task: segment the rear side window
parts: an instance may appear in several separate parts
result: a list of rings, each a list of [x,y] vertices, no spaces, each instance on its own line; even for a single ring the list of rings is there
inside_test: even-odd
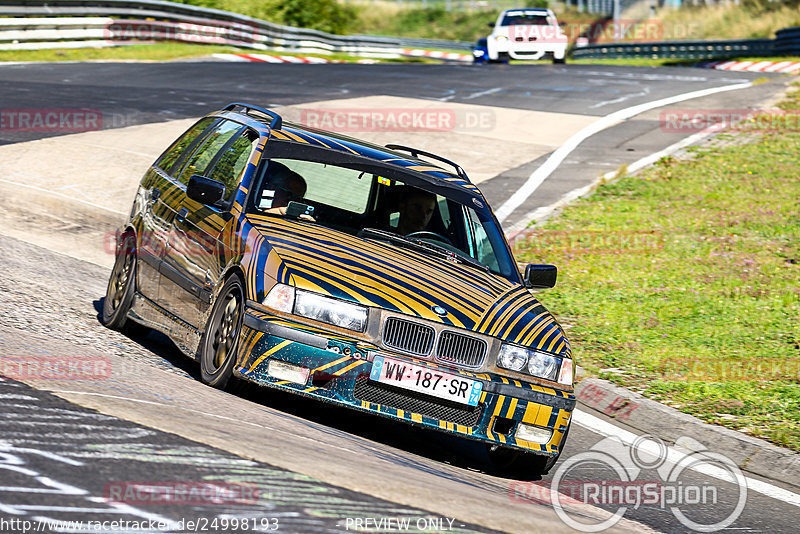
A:
[[[244,128],[241,124],[230,121],[223,121],[213,129],[202,141],[198,147],[189,158],[185,166],[178,179],[184,185],[188,184],[189,178],[194,174],[205,176],[211,169],[211,165],[215,161],[215,157],[233,138],[238,133]]]
[[[204,118],[196,123],[186,132],[156,161],[155,165],[167,173],[172,175],[185,158],[192,146],[194,141],[212,124],[215,119],[211,118]]]
[[[258,134],[251,130],[246,130],[223,150],[208,177],[224,184],[226,188],[224,200],[229,200],[232,194],[238,186],[241,180],[243,173],[250,158],[258,143]]]

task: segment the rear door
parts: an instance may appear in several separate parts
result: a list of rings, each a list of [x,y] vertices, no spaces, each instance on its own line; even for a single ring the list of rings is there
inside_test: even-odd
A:
[[[160,265],[166,250],[169,231],[176,211],[173,205],[176,186],[171,174],[181,168],[184,161],[193,151],[205,133],[216,121],[212,118],[205,118],[196,123],[165,151],[148,171],[142,181],[143,196],[142,217],[142,230],[139,247],[139,261],[137,281],[139,292],[149,299],[159,304],[159,293]]]

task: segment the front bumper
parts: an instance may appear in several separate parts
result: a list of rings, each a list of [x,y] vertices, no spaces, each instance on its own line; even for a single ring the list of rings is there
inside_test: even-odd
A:
[[[563,59],[566,54],[566,45],[552,44],[544,45],[529,45],[511,46],[508,51],[509,56],[513,59],[526,60],[537,60],[549,56],[559,59]]]
[[[415,392],[388,386],[368,379],[376,352],[434,369],[435,364],[365,345],[360,342],[290,322],[253,309],[247,309],[239,343],[239,351],[234,373],[239,377],[267,386],[283,389],[329,402],[477,440],[546,455],[558,454],[576,402],[572,393],[487,374],[479,374],[448,368],[443,371],[483,382],[483,389],[477,406],[469,407]],[[303,384],[277,379],[268,373],[269,360],[275,360],[310,369],[308,380]],[[552,430],[550,441],[542,444],[517,439],[514,434],[521,423]]]

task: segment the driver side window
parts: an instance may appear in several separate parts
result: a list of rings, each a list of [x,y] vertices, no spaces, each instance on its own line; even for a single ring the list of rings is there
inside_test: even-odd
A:
[[[231,121],[223,121],[212,130],[201,142],[199,146],[189,158],[185,166],[178,179],[180,183],[186,185],[192,175],[200,175],[208,177],[208,173],[211,169],[217,155],[237,133],[244,128],[242,125]]]
[[[258,134],[248,129],[241,134],[216,157],[216,163],[208,175],[209,178],[219,181],[225,185],[224,201],[229,201],[239,184],[252,154],[258,144]]]

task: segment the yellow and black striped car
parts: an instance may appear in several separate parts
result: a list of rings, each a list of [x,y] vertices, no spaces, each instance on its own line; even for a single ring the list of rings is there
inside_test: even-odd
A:
[[[497,221],[483,196],[458,165],[431,153],[396,145],[381,147],[347,137],[283,122],[277,113],[248,104],[233,104],[198,121],[153,163],[141,181],[128,222],[119,232],[115,265],[110,278],[102,314],[105,325],[118,329],[140,324],[164,332],[186,353],[199,360],[203,382],[222,388],[234,377],[486,443],[493,459],[535,474],[549,471],[563,449],[575,403],[570,346],[560,325],[529,290],[554,286],[557,271],[550,265],[529,265],[521,275]]]

